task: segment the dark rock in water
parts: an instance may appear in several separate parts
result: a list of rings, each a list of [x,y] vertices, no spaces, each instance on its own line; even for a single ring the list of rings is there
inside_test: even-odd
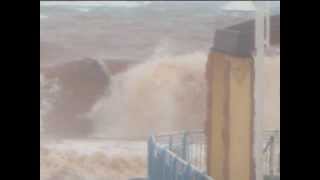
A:
[[[133,61],[117,60],[106,60],[105,62],[108,68],[108,71],[113,75],[115,75],[119,73],[125,72],[127,70],[131,67],[139,63],[142,63],[138,61]]]
[[[93,123],[85,118],[85,113],[89,112],[91,108],[96,102],[107,91],[107,87],[110,80],[109,75],[98,61],[91,59],[83,59],[83,60],[68,62],[61,64],[39,68],[41,72],[47,79],[57,79],[60,89],[57,100],[54,105],[54,107],[48,114],[44,123],[46,134],[48,134],[60,137],[74,137],[85,136],[89,134]]]

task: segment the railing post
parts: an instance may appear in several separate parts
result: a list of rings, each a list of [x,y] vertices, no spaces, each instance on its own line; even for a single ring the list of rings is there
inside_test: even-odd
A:
[[[149,140],[148,141],[148,180],[153,180],[153,162],[154,146],[154,141],[153,136],[150,136]]]
[[[270,147],[270,152],[269,156],[270,154],[269,161],[269,172],[271,176],[275,173],[272,172],[274,172],[273,161],[274,163],[273,157],[274,159],[273,155],[274,157],[274,141],[275,143],[274,138],[274,136],[271,136]]]
[[[169,150],[172,151],[172,147],[173,143],[172,135],[170,135],[169,138]]]
[[[160,180],[164,180],[166,175],[165,172],[166,174],[165,170],[166,164],[165,160],[166,154],[165,155],[166,151],[165,150],[161,148],[162,149],[159,149],[158,159],[159,167],[157,168],[158,174],[158,175],[157,179]]]
[[[187,145],[188,141],[187,143],[188,139],[187,141],[188,132],[184,132],[182,142],[182,159],[187,160],[187,154],[188,148],[187,150],[188,144]]]
[[[277,168],[279,175],[280,173],[280,154],[279,152],[278,159],[278,170]]]
[[[171,169],[170,172],[170,179],[168,180],[175,180],[177,175],[177,167],[176,169],[177,165],[177,159],[175,158],[170,159],[172,160],[172,164],[170,164]]]
[[[184,180],[192,180],[192,169],[190,163],[188,163],[187,167],[185,169],[184,176]]]

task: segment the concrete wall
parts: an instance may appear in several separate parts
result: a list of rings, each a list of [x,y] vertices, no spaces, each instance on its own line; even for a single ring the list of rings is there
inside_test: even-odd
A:
[[[257,107],[254,100],[254,63],[251,57],[254,51],[254,21],[252,20],[223,29],[216,31],[214,45],[209,54],[207,63],[208,97],[207,128],[208,140],[208,174],[217,180],[254,180],[256,171],[254,167],[258,157],[254,158],[254,148],[253,144],[255,136],[254,135],[254,108]],[[280,45],[280,15],[271,17],[271,40],[273,45]],[[278,89],[272,89],[272,93],[265,94],[276,98]],[[261,84],[270,85],[270,78]],[[279,105],[272,101],[266,101],[271,105]],[[280,76],[272,76],[277,80]],[[274,109],[270,108],[266,111],[274,111]]]
[[[250,180],[253,174],[253,162],[252,158],[253,140],[253,81],[253,64],[251,58],[239,58],[221,53],[217,52],[211,52],[208,58],[207,69],[207,73],[209,88],[209,105],[207,130],[208,136],[208,174],[217,180]]]

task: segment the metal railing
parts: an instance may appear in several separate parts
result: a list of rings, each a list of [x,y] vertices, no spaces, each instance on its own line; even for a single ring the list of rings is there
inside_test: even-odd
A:
[[[279,176],[280,174],[280,131],[265,131],[265,143],[263,152],[264,162],[264,174],[270,176]]]
[[[165,134],[157,136],[151,136],[148,143],[148,172],[149,180],[211,180],[213,179],[206,174],[205,164],[206,156],[206,144],[204,132],[199,130],[196,131],[182,132],[177,133]]]
[[[167,134],[163,134],[156,136],[151,136],[148,143],[149,180],[176,180],[183,179],[206,180],[213,179],[207,175],[207,169],[206,165],[207,151],[206,136],[203,130],[194,130],[192,131],[178,132]],[[264,162],[263,171],[265,176],[280,176],[280,131],[265,131],[264,146],[263,154]]]
[[[203,130],[193,130],[191,131],[179,132],[167,134],[162,134],[155,137],[157,142],[163,147],[167,148],[181,158],[186,161],[191,163],[193,165],[199,169],[204,172],[206,172],[206,154],[207,147],[206,138],[205,134]]]

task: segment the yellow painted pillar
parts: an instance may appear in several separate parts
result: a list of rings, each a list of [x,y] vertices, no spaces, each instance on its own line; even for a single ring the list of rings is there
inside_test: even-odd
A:
[[[246,56],[232,55],[223,51],[213,50],[209,53],[207,67],[208,90],[209,88],[208,105],[207,129],[208,141],[208,160],[207,164],[208,174],[216,180],[254,180],[253,141],[254,90],[253,92],[254,68],[253,59],[248,55]]]

